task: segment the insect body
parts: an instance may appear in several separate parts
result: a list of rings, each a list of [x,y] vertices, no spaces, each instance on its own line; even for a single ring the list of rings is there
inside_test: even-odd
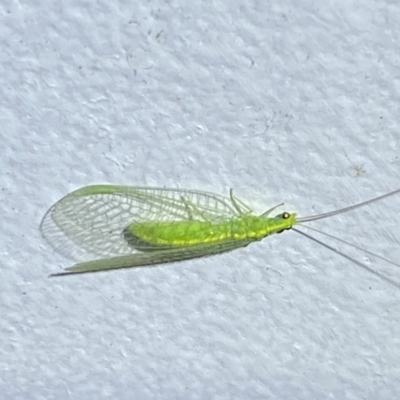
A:
[[[242,239],[259,240],[271,234],[290,228],[294,220],[294,215],[285,214],[286,218],[282,216],[278,216],[274,218],[267,218],[263,216],[246,215],[244,214],[236,216],[225,222],[200,221],[194,220],[166,222],[154,222],[132,223],[124,230],[125,239],[135,247],[135,240],[138,238],[151,246],[157,246],[170,248],[186,246],[188,247],[203,244],[221,244],[228,240],[238,240]]]
[[[269,235],[291,229],[293,225],[328,217],[352,210],[396,193],[400,192],[400,189],[369,201],[324,214],[301,218],[297,218],[296,214],[284,212],[273,217],[269,215],[279,206],[277,206],[258,216],[254,215],[249,207],[234,197],[231,189],[229,198],[210,193],[197,191],[108,185],[94,185],[80,188],[64,197],[50,208],[41,222],[41,232],[44,237],[56,251],[80,262],[55,276],[61,275],[151,265],[201,257],[220,253],[246,246]]]

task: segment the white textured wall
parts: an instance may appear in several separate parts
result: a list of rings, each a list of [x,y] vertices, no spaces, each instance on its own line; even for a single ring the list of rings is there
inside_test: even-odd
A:
[[[37,229],[42,216],[54,201],[81,185],[103,182],[202,189],[224,194],[233,186],[237,196],[261,211],[285,200],[287,210],[306,215],[328,211],[370,198],[399,187],[400,3],[389,0],[343,0],[327,2],[285,0],[259,1],[95,1],[3,1],[0,7],[0,267],[0,395],[1,399],[392,399],[400,397],[400,289],[291,231],[229,254],[159,267],[53,279],[46,277],[71,264],[44,244]],[[318,227],[392,259],[400,260],[400,195],[351,213],[313,224]],[[343,251],[400,283],[400,269],[338,244]]]

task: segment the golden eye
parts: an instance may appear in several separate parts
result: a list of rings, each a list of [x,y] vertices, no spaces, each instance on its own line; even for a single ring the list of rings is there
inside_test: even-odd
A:
[[[283,212],[281,216],[283,219],[287,219],[290,218],[290,214],[287,212]]]

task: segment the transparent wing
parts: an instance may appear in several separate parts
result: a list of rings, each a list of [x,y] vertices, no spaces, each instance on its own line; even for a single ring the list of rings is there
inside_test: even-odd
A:
[[[114,269],[148,266],[171,262],[180,261],[228,252],[237,248],[246,246],[254,240],[249,239],[245,239],[237,241],[231,240],[225,243],[216,245],[202,245],[190,247],[156,251],[152,252],[141,252],[134,254],[123,255],[114,257],[95,260],[80,263],[68,268],[63,272],[50,275],[53,276],[58,276],[96,272]]]
[[[238,214],[237,210],[233,207],[230,199],[212,193],[184,190],[105,185],[95,185],[81,188],[69,194],[57,202],[48,210],[41,223],[40,229],[43,236],[50,245],[58,252],[69,258],[77,260],[85,260],[95,256],[108,257],[134,253],[136,250],[126,242],[123,236],[123,231],[131,222],[160,221],[205,220],[219,222]]]

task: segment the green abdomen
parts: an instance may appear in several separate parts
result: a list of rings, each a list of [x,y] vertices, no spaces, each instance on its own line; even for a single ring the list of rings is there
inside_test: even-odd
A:
[[[221,223],[213,223],[209,221],[198,221],[194,220],[180,221],[150,222],[132,223],[126,229],[130,234],[151,245],[166,246],[188,246],[202,244],[214,244],[228,240],[252,239],[259,240],[268,235],[288,228],[288,221],[281,218],[273,218],[251,216],[244,216],[236,217]]]

